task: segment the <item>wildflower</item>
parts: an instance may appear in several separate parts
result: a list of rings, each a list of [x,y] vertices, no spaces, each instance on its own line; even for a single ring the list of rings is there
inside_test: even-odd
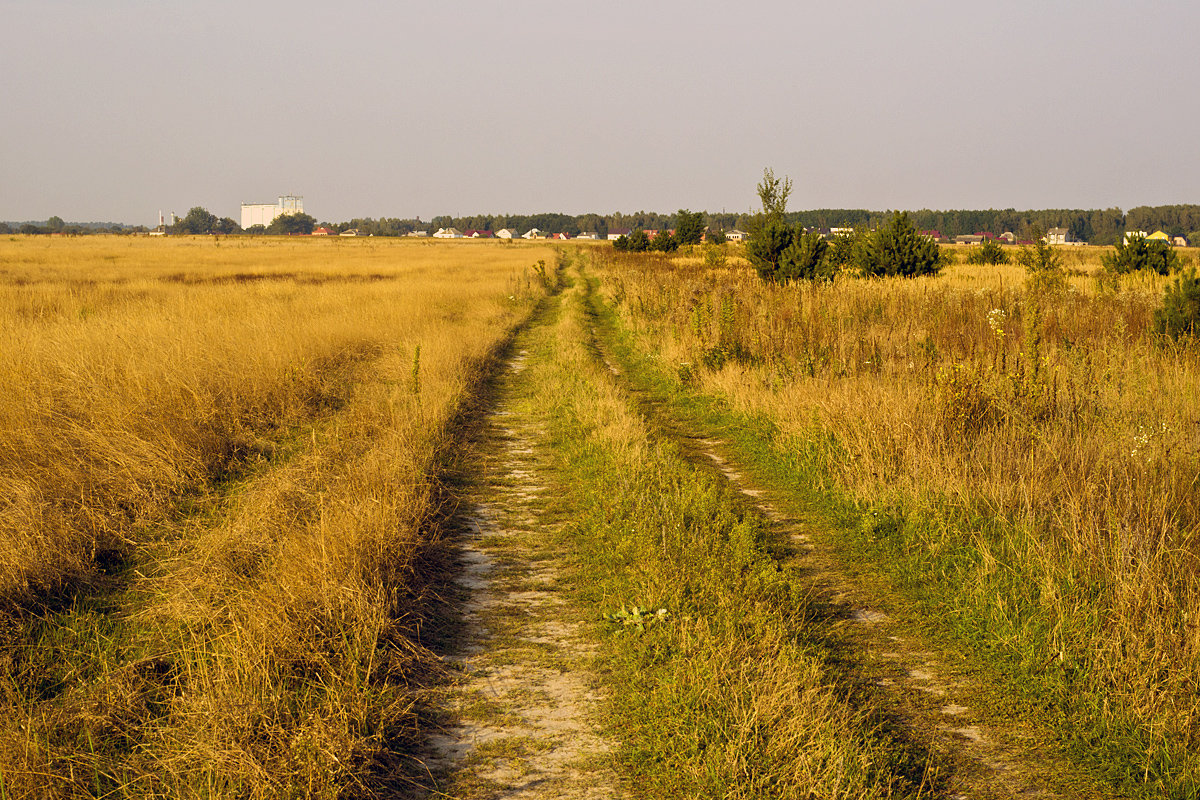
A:
[[[999,308],[995,308],[988,312],[987,319],[988,324],[996,338],[1003,340],[1005,336],[1005,332],[1004,325],[1006,321],[1006,314],[1004,310]]]

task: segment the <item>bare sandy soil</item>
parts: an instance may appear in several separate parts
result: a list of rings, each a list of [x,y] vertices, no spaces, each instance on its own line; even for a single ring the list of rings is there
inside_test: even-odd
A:
[[[447,660],[461,677],[449,700],[456,722],[434,738],[435,755],[432,765],[447,775],[446,795],[458,798],[559,798],[585,800],[624,797],[611,766],[612,744],[596,732],[599,697],[591,667],[595,652],[576,613],[559,589],[560,577],[540,506],[545,487],[539,479],[538,444],[541,431],[519,412],[502,384],[498,404],[492,410],[475,445],[478,458],[473,493],[463,511],[462,571],[456,581],[470,596],[463,609],[464,634]],[[511,360],[504,384],[520,379],[527,357],[521,352]]]

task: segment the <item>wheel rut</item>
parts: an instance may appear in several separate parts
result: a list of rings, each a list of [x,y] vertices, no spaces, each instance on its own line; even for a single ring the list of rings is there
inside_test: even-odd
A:
[[[825,605],[854,651],[855,671],[875,692],[882,692],[905,729],[928,745],[949,770],[947,797],[958,799],[1098,797],[1092,781],[1080,777],[1078,793],[1070,788],[1069,769],[1056,758],[1038,754],[1029,734],[1018,722],[992,714],[976,700],[981,690],[965,656],[933,645],[918,631],[895,616],[886,599],[872,590],[869,581],[856,580],[805,518],[791,514],[784,491],[756,482],[738,460],[735,449],[715,434],[709,435],[674,417],[663,401],[635,385],[607,347],[599,330],[593,328],[593,345],[600,360],[630,396],[654,430],[677,445],[683,456],[699,467],[719,474],[759,513],[769,520],[777,541],[785,544],[783,558],[800,565],[812,586],[812,595]]]
[[[511,358],[497,388],[495,404],[487,414],[471,444],[473,470],[468,476],[459,515],[461,529],[460,572],[455,580],[462,597],[461,632],[443,659],[457,679],[448,696],[448,721],[431,740],[432,756],[427,762],[442,788],[434,796],[479,800],[486,798],[560,798],[586,800],[624,797],[612,765],[613,743],[596,732],[601,699],[592,668],[597,647],[588,638],[585,622],[567,598],[553,536],[555,524],[544,511],[546,489],[539,457],[544,432],[522,406],[518,388],[530,354],[521,350]]]

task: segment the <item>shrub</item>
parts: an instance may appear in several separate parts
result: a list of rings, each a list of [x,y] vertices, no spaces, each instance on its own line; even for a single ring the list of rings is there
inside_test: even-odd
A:
[[[1176,338],[1184,335],[1195,336],[1200,329],[1200,282],[1194,268],[1189,268],[1178,276],[1173,285],[1169,285],[1166,290],[1162,307],[1154,312],[1154,327],[1157,332]]]
[[[856,242],[860,236],[857,230],[851,234],[840,234],[833,237],[828,250],[828,259],[832,268],[837,270],[850,268],[854,263],[854,250]]]
[[[854,250],[855,261],[864,275],[912,277],[936,274],[940,268],[940,251],[936,243],[928,237],[919,233],[905,212],[897,212],[888,224],[872,235],[864,235]]]
[[[704,245],[704,262],[706,266],[718,268],[725,267],[728,260],[726,249],[720,244],[714,242]]]
[[[651,245],[650,240],[644,230],[638,229],[627,236],[623,235],[614,240],[614,250],[625,252],[645,252],[649,250]]]
[[[974,265],[996,265],[1008,263],[1010,259],[1007,253],[995,240],[987,239],[980,245],[969,250],[966,256],[966,263]]]
[[[1115,274],[1122,274],[1144,270],[1151,270],[1163,276],[1178,270],[1180,266],[1177,255],[1170,243],[1159,240],[1148,240],[1142,236],[1133,236],[1119,243],[1114,251],[1105,255],[1103,261],[1106,270]]]
[[[762,279],[770,281],[782,282],[778,273],[783,252],[792,244],[793,230],[780,218],[773,217],[759,221],[751,226],[752,230],[746,244],[746,256],[754,266]]]
[[[805,233],[798,227],[793,231],[792,242],[782,253],[777,279],[781,282],[797,280],[832,279],[835,270],[827,257],[829,245],[817,232]]]
[[[754,265],[762,279],[782,284],[797,280],[831,279],[836,269],[827,257],[829,244],[816,232],[807,233],[799,226],[793,228],[776,219],[769,219],[758,226],[747,243],[747,256]]]
[[[672,234],[670,231],[665,230],[658,232],[650,244],[649,249],[654,251],[663,252],[673,252],[679,249],[680,243]]]

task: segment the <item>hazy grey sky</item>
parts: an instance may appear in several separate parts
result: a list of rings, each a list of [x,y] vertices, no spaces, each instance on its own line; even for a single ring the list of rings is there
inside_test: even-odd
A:
[[[884,0],[696,2],[361,2],[133,2],[129,0],[0,0],[0,219],[110,220],[153,225],[159,209],[184,213],[194,204],[237,220],[240,202],[270,202],[284,192],[304,195],[306,210],[320,220],[498,213],[749,209],[764,165],[794,180],[791,208],[1126,207],[1200,201],[1200,5],[1193,0],[1151,2]]]

